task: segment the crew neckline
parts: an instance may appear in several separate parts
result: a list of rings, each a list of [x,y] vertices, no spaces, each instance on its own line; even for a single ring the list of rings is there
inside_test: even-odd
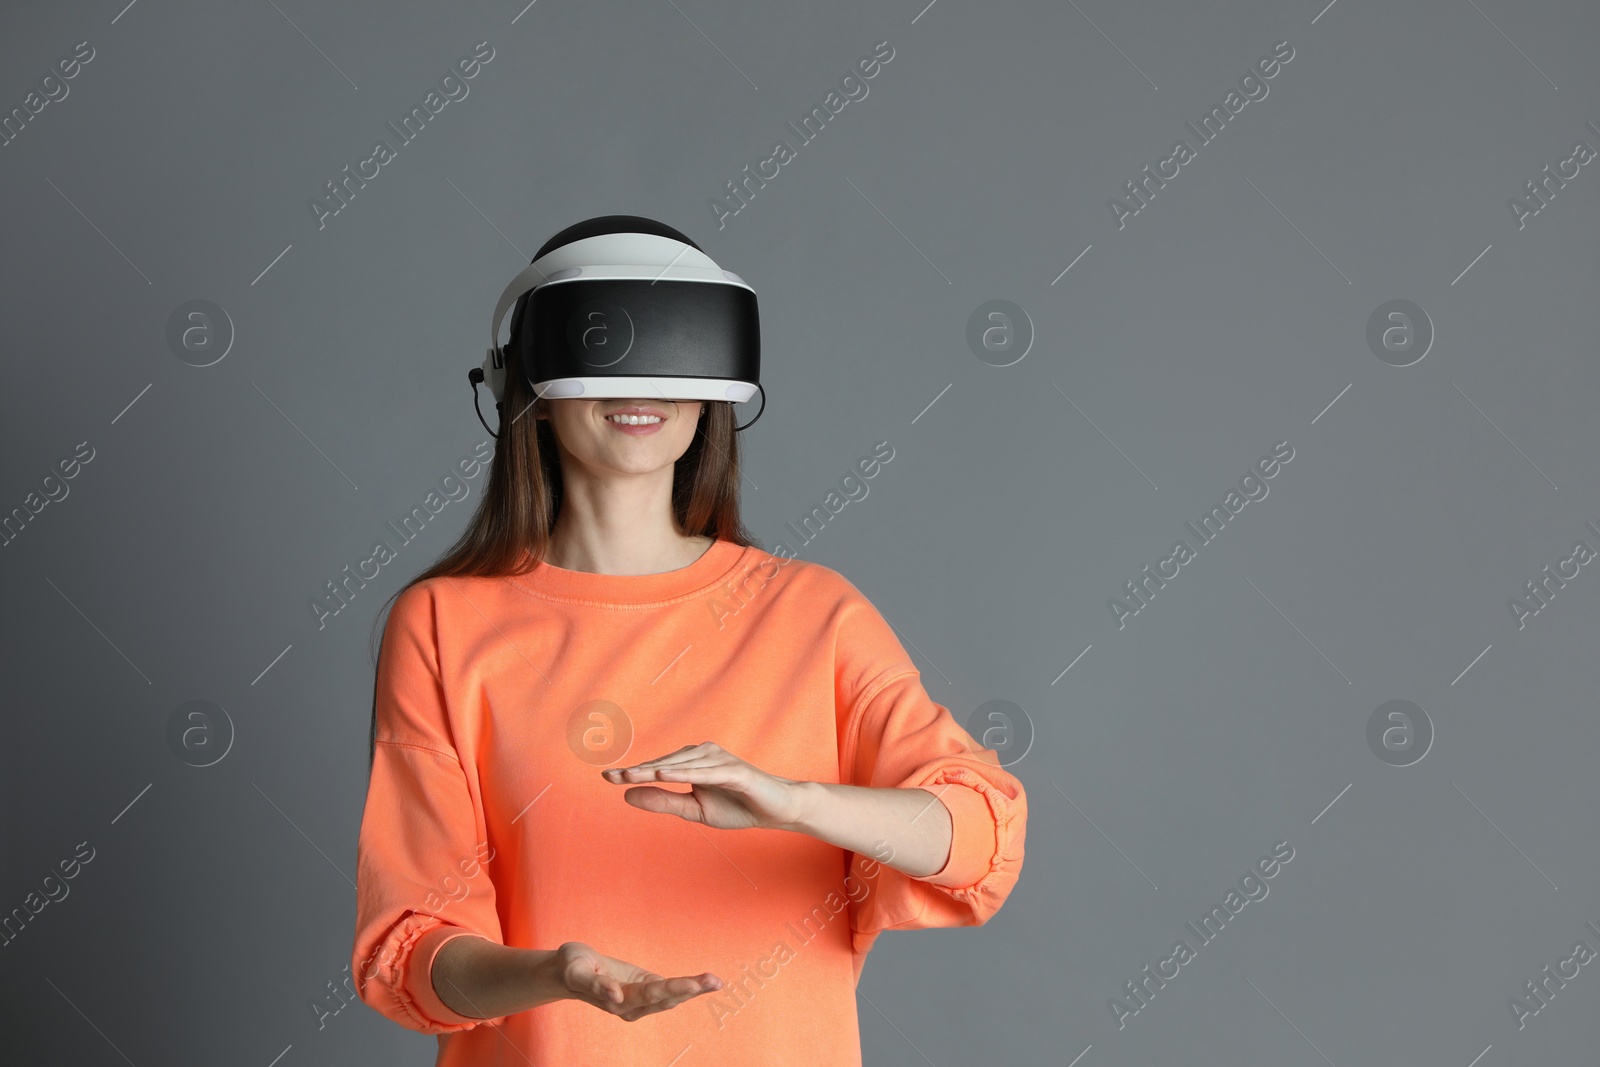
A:
[[[607,574],[566,569],[542,561],[526,573],[512,576],[512,582],[521,589],[543,598],[621,606],[643,606],[659,604],[700,592],[718,584],[744,558],[747,547],[717,537],[693,564],[670,571],[638,575]]]

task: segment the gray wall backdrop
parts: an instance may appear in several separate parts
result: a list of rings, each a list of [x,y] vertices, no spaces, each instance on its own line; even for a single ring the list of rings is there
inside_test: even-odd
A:
[[[435,1043],[340,997],[353,934],[355,843],[365,785],[374,610],[463,528],[482,478],[322,628],[310,604],[483,440],[464,373],[483,357],[494,298],[550,233],[593,214],[642,213],[683,229],[760,293],[769,406],[747,438],[746,518],[759,537],[844,572],[898,628],[932,695],[1005,755],[1032,800],[1025,872],[1007,907],[985,928],[884,936],[858,989],[865,1059],[870,1064],[1427,1064],[1460,1067],[1593,1062],[1600,1028],[1600,859],[1595,851],[1600,518],[1596,456],[1600,90],[1596,9],[1584,3],[959,3],[356,3],[9,4],[3,21],[4,395],[5,818],[0,913],[14,916],[0,954],[8,1062],[427,1065]],[[788,530],[883,440],[895,456],[808,544]],[[321,224],[311,202],[384,139],[395,155]],[[1194,953],[1142,1007],[1126,990],[1182,938]],[[727,188],[783,140],[794,155],[740,207]],[[455,95],[409,144],[388,128],[432,91]],[[1190,930],[1232,890],[1235,914],[1209,943]],[[833,93],[837,111],[809,143],[790,128]],[[494,54],[466,81],[440,81],[482,41]],[[894,53],[868,80],[844,78],[884,40]],[[1231,518],[1209,542],[1190,531],[1216,505]],[[1249,876],[1283,842],[1274,877]]]

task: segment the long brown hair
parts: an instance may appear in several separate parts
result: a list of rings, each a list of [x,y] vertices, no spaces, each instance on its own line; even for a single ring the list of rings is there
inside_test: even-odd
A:
[[[506,396],[497,406],[503,417],[486,485],[476,510],[458,540],[430,566],[404,584],[381,605],[373,624],[374,691],[369,739],[369,770],[375,756],[377,725],[377,662],[380,649],[377,632],[394,600],[409,587],[432,577],[487,577],[526,573],[545,559],[562,499],[562,472],[551,420],[534,418],[535,402],[542,404],[524,379],[513,346],[506,351]],[[740,514],[740,448],[733,405],[727,401],[705,401],[705,414],[698,418],[694,439],[674,466],[672,505],[676,522],[685,536],[708,536],[745,546],[763,547],[744,526]]]

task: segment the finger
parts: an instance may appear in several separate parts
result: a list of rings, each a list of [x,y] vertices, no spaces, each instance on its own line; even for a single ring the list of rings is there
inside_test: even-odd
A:
[[[669,997],[662,987],[660,980],[629,985],[627,1000],[611,1010],[626,1019],[630,1016],[637,1017],[659,1008]]]
[[[629,767],[652,765],[684,759],[694,758],[700,754],[710,742],[703,742],[699,744],[684,746],[674,752],[668,753],[629,765]]]
[[[698,997],[703,993],[710,993],[709,977],[715,977],[708,974],[686,974],[681,977],[669,977],[666,982],[667,989],[675,997]],[[723,984],[718,980],[718,985]]]
[[[687,746],[675,752],[634,764],[623,770],[664,766],[694,760],[715,757],[732,756],[714,742],[707,741],[697,745]]]
[[[688,762],[648,767],[621,769],[618,781],[633,783],[653,781],[674,782],[703,781],[709,784],[723,784],[744,780],[757,770],[741,759],[727,754],[719,754]],[[716,779],[687,777],[692,772],[719,771],[730,777]]]
[[[667,1006],[675,1006],[695,997],[721,987],[719,979],[714,986],[707,979],[714,976],[704,975],[697,977],[681,977],[672,979],[665,983],[667,994],[661,1001]]]
[[[661,994],[674,995],[691,990],[698,991],[710,982],[720,989],[721,979],[709,972],[703,972],[699,975],[667,977],[640,967],[618,961],[621,965],[630,968],[634,975],[620,983],[630,1001],[642,1001]],[[636,1006],[630,1003],[629,1008]]]
[[[669,988],[668,995],[660,995],[663,990],[657,989],[650,994],[655,999],[643,999],[638,1003],[632,1003],[618,1010],[617,1014],[626,1021],[634,1021],[647,1015],[670,1009],[681,1004],[695,996],[722,988],[721,979],[707,971],[698,976],[687,976],[650,984]]]
[[[623,796],[629,804],[650,812],[675,815],[690,821],[704,822],[704,812],[698,800],[691,793],[680,793],[653,787],[632,787]]]
[[[659,770],[669,768],[676,765],[669,764],[653,765],[623,768],[609,768],[602,771],[602,776],[608,781],[614,784],[628,784],[644,781],[658,780],[656,776]]]
[[[713,741],[706,741],[691,745],[687,745],[674,752],[636,764],[638,766],[667,763],[696,758],[706,755],[725,751]]]
[[[723,762],[686,764],[660,768],[646,773],[650,776],[643,779],[665,782],[723,786],[742,792],[750,779],[750,770],[745,764]]]
[[[697,993],[690,993],[673,996],[660,996],[620,1014],[625,1021],[634,1021],[645,1016],[669,1010],[678,1006]]]
[[[650,980],[630,984],[628,989],[629,1001],[627,1006],[629,1010],[654,1004],[682,993],[682,987],[674,984],[680,979],[668,979],[653,975]]]

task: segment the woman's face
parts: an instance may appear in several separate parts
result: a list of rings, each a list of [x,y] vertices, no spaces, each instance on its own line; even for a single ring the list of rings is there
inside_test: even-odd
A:
[[[536,409],[536,418],[550,418],[564,461],[573,460],[594,472],[606,471],[624,474],[643,474],[671,466],[689,449],[704,407],[703,401],[640,399],[552,399],[543,401],[544,413]]]

